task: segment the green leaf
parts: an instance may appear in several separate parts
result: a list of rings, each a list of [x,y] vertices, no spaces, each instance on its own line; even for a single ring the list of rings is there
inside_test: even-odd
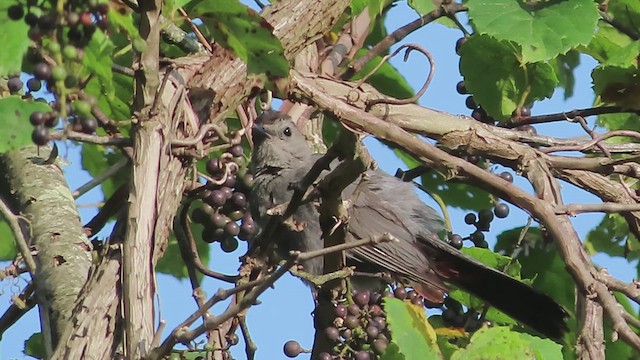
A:
[[[43,334],[40,332],[32,334],[29,339],[24,342],[24,354],[38,359],[42,359],[45,357],[44,340]]]
[[[387,314],[387,321],[391,330],[392,338],[391,343],[396,345],[398,350],[398,354],[402,354],[405,359],[422,359],[426,360],[435,359],[441,359],[442,357],[438,348],[435,332],[427,320],[425,313],[423,308],[401,300],[393,298],[384,298],[383,303],[384,310]],[[383,357],[383,359],[395,359],[399,357]],[[392,354],[394,350],[392,348],[385,351]]]
[[[8,7],[19,3],[16,1],[4,1],[0,6],[0,33],[0,42],[4,48],[0,52],[0,77],[5,77],[11,74],[19,74],[21,69],[22,61],[23,57],[26,53],[31,41],[28,37],[29,26],[25,23],[24,19],[14,20],[8,18]]]
[[[23,100],[18,96],[10,96],[0,100],[0,112],[3,116],[2,120],[3,124],[0,128],[0,153],[8,152],[26,145],[32,144],[31,135],[33,128],[29,121],[30,116],[34,111],[47,112],[52,111],[48,104],[31,100]]]
[[[573,309],[575,300],[575,283],[567,271],[563,262],[553,245],[543,240],[540,229],[536,227],[530,227],[524,236],[519,247],[515,248],[523,228],[519,227],[504,232],[497,236],[495,251],[508,254],[513,254],[513,258],[518,260],[521,265],[521,276],[525,278],[534,279],[533,286],[550,296],[567,309]]]
[[[169,237],[167,250],[163,256],[158,262],[156,268],[158,272],[174,276],[179,279],[183,279],[188,277],[188,272],[185,264],[182,258],[179,245],[173,232]],[[207,265],[209,261],[209,244],[200,240],[200,235],[204,227],[200,224],[195,223],[191,223],[190,228],[193,235],[196,238],[195,241],[199,256],[203,264]],[[201,279],[203,275],[198,272],[198,277]],[[192,206],[191,211],[198,207],[196,206]]]
[[[447,0],[408,0],[408,5],[413,9],[421,16],[425,15],[438,8],[443,5],[443,2],[447,2]],[[453,28],[458,28],[454,21],[447,17],[440,17],[435,21],[441,24]]]
[[[487,192],[464,183],[449,182],[444,179],[444,177],[434,171],[431,171],[421,177],[421,184],[427,190],[429,194],[435,194],[441,197],[448,206],[458,208],[478,211],[491,206],[491,198]],[[409,169],[422,165],[417,160],[402,151],[398,149],[394,149],[394,153],[406,164]]]
[[[606,214],[601,223],[588,233],[586,238],[585,245],[593,252],[600,252],[605,253],[611,256],[624,257],[630,261],[640,258],[640,252],[637,250],[640,249],[640,243],[636,238],[629,230],[628,225],[624,217],[619,214]]]
[[[232,51],[247,64],[248,74],[266,74],[269,79],[288,76],[289,68],[288,62],[284,55],[284,50],[278,38],[273,35],[273,27],[256,12],[242,4],[237,0],[196,0],[189,4],[191,16],[199,16],[214,36],[215,42]]]
[[[635,30],[636,34],[639,32],[638,25],[640,22],[640,2],[633,0],[617,0],[613,1],[608,1],[607,12],[617,23],[626,28]]]
[[[463,76],[467,89],[472,93],[475,100],[481,106],[492,116],[498,120],[507,120],[519,104],[526,105],[538,100],[551,97],[559,81],[552,66],[546,63],[524,63],[520,60],[519,49],[512,43],[497,40],[491,37],[485,35],[470,37],[461,49],[460,71]]]
[[[369,2],[369,0],[352,0],[349,7],[350,7],[352,17],[353,16],[355,16],[359,14],[368,6]]]
[[[629,130],[640,130],[640,116],[634,113],[616,113],[614,114],[607,114],[599,115],[597,123],[600,126],[606,127],[607,129],[612,130],[624,129]],[[611,139],[612,142],[617,139]]]
[[[0,261],[7,261],[15,259],[17,253],[15,243],[15,238],[8,224],[0,218]]]
[[[522,47],[522,62],[527,63],[549,60],[578,46],[588,44],[592,38],[599,16],[597,3],[591,0],[540,1],[530,5],[525,1],[504,0],[468,0],[465,4],[468,8],[469,17],[479,34],[486,34],[494,37],[499,40],[513,41]]]
[[[550,340],[543,339],[526,334],[512,331],[507,327],[483,327],[472,336],[470,344],[466,348],[456,351],[451,358],[451,360],[493,360],[512,359],[515,357],[519,359],[538,359],[542,360],[555,359],[562,359],[562,346]]]
[[[414,91],[405,78],[397,69],[387,62],[385,62],[376,72],[367,79],[367,82],[376,88],[376,89],[385,94],[399,99],[408,98],[414,95]],[[368,74],[379,64],[382,59],[382,56],[375,56],[370,62],[366,64],[364,68],[352,77],[350,81],[356,81]],[[355,58],[357,58],[368,52],[364,48],[357,51]]]
[[[596,60],[601,63],[606,63],[613,53],[619,49],[630,44],[633,41],[628,36],[622,33],[607,23],[601,21],[598,25],[596,32],[588,45],[578,47],[578,50],[583,53],[590,55]]]

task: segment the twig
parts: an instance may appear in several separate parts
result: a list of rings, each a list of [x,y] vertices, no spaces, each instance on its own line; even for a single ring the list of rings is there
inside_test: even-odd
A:
[[[93,178],[88,182],[81,186],[79,188],[72,192],[72,196],[77,199],[90,190],[97,186],[101,184],[107,179],[116,174],[119,170],[123,168],[129,163],[129,159],[124,158],[108,168],[107,170],[97,176]]]
[[[70,130],[66,131],[55,131],[50,133],[50,138],[53,140],[71,140],[86,143],[96,144],[101,145],[109,145],[121,147],[129,147],[133,145],[130,138],[115,137],[109,136],[105,136],[93,135],[77,132]]]
[[[367,238],[367,239],[356,240],[313,251],[305,252],[300,254],[297,261],[302,262],[316,257],[323,256],[329,254],[347,250],[362,246],[373,245],[380,243],[387,242],[399,242],[399,240],[392,235],[388,233],[384,233],[384,234]]]
[[[615,130],[600,135],[592,140],[585,143],[580,146],[576,147],[566,146],[555,146],[540,150],[544,153],[548,154],[553,152],[564,151],[581,151],[595,145],[601,141],[608,138],[620,136],[631,137],[638,139],[640,139],[640,132],[629,130]]]
[[[377,104],[387,104],[400,105],[412,103],[416,101],[422,96],[429,86],[435,73],[435,62],[430,53],[418,45],[412,44],[407,44],[400,47],[390,55],[385,56],[377,66],[368,74],[358,82],[363,82],[374,73],[390,58],[396,55],[397,53],[406,48],[406,51],[404,57],[404,61],[406,62],[412,50],[417,50],[427,57],[430,65],[429,73],[427,79],[418,92],[411,97],[406,99],[394,99],[390,98],[370,99],[366,102],[367,109]]]
[[[201,126],[198,132],[194,137],[186,139],[175,139],[171,140],[171,147],[186,147],[193,146],[199,143],[205,136],[211,130],[215,131],[219,139],[225,143],[230,143],[229,139],[226,135],[224,130],[218,125],[213,123],[209,123]]]
[[[129,185],[126,183],[117,188],[116,190],[107,200],[99,211],[88,223],[83,226],[84,229],[88,229],[91,231],[86,236],[90,238],[96,235],[114,215],[123,210],[125,204],[129,193]]]
[[[525,117],[520,117],[512,118],[503,124],[503,127],[509,128],[513,128],[525,125],[539,124],[560,121],[564,121],[575,118],[577,116],[586,117],[596,115],[616,113],[637,113],[636,111],[625,109],[618,106],[603,106],[601,107],[579,109],[575,109],[571,111],[551,114]]]
[[[640,211],[640,203],[630,204],[609,202],[598,204],[571,204],[561,205],[556,208],[556,214],[561,215],[573,215],[583,213],[597,212],[608,213],[615,213],[635,211]]]
[[[349,65],[349,69],[340,77],[343,79],[349,79],[375,57],[382,53],[414,31],[441,17],[467,10],[465,6],[455,2],[453,2],[445,6],[441,6],[418,19],[398,29],[384,38],[377,44],[370,49],[366,54],[355,60]]]
[[[238,316],[239,326],[243,335],[245,342],[245,351],[247,356],[247,360],[252,360],[255,358],[255,354],[257,350],[257,346],[253,341],[250,335],[249,329],[247,325],[245,316]]]
[[[114,62],[111,66],[112,71],[116,73],[122,74],[130,77],[134,77],[135,76],[135,72],[133,69],[119,65],[115,63]]]
[[[210,43],[204,36],[201,32],[199,28],[195,25],[189,16],[184,9],[180,8],[178,10],[181,15],[188,21],[192,30],[200,42],[210,53],[213,52],[212,47]]]
[[[639,304],[640,304],[640,284],[635,280],[631,283],[628,284],[622,281],[611,276],[605,269],[601,269],[597,274],[596,277],[599,281],[603,282],[610,290],[619,292],[625,295],[630,299]]]
[[[27,285],[18,296],[23,302],[22,306],[18,306],[14,301],[0,318],[0,337],[24,315],[36,305],[35,299],[33,299],[32,295],[35,289],[35,286],[33,282],[29,282]]]
[[[31,274],[35,274],[36,264],[31,252],[27,241],[24,236],[22,228],[19,222],[19,217],[13,213],[13,212],[2,197],[0,195],[0,212],[11,229],[17,246],[21,254],[25,261],[27,268]]]

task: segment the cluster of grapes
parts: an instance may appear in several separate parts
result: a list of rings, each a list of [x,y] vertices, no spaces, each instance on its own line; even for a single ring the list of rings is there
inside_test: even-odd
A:
[[[247,209],[247,196],[253,184],[253,177],[247,173],[246,166],[243,156],[243,149],[241,145],[235,145],[219,157],[213,158],[207,162],[206,167],[208,174],[212,176],[212,180],[208,182],[199,195],[203,202],[201,207],[194,209],[192,216],[193,221],[205,225],[202,234],[202,240],[208,243],[219,242],[222,250],[226,252],[234,252],[238,246],[237,238],[246,241],[256,230],[256,226],[250,213]]]
[[[467,213],[464,218],[465,223],[469,225],[474,225],[476,229],[469,237],[464,238],[458,234],[453,234],[448,238],[448,243],[457,249],[462,249],[464,240],[471,240],[475,247],[488,248],[488,244],[485,238],[484,232],[490,231],[490,223],[494,220],[494,215],[498,218],[506,218],[510,212],[509,206],[505,203],[497,203],[493,209],[484,209],[479,211],[477,215],[474,213]],[[513,175],[508,172],[503,172],[499,176],[511,183],[513,180]]]
[[[478,106],[473,97],[469,92],[466,87],[464,81],[457,82],[456,88],[457,92],[462,95],[469,95],[464,102],[468,109],[472,110],[471,117],[476,120],[484,123],[494,125],[495,123],[495,119],[488,115],[486,111],[480,106]]]
[[[457,301],[450,297],[446,297],[444,304],[445,308],[444,308],[441,316],[444,324],[457,328],[463,328],[469,332],[473,332],[479,329],[482,325],[491,326],[490,322],[483,319],[479,313],[471,309],[464,310],[461,304]]]
[[[110,9],[109,3],[100,3],[96,0],[81,1],[77,0],[65,1],[62,14],[50,1],[28,0],[7,7],[8,17],[14,21],[24,21],[29,27],[28,37],[35,43],[26,55],[27,67],[32,67],[33,77],[26,82],[27,93],[23,95],[24,99],[33,98],[32,93],[39,91],[45,86],[59,101],[53,102],[51,112],[35,112],[30,115],[30,121],[34,126],[32,141],[39,146],[44,145],[50,140],[50,129],[57,126],[61,117],[66,121],[71,130],[91,134],[97,130],[99,124],[91,110],[96,104],[95,99],[81,99],[76,93],[82,85],[79,76],[81,72],[84,53],[83,47],[87,45],[98,28],[106,30],[109,25],[107,15]],[[11,94],[20,94],[24,85],[16,73],[8,78],[7,86]]]
[[[327,327],[321,330],[329,341],[333,344],[332,354],[324,351],[318,355],[318,360],[348,359],[363,360],[378,359],[388,346],[391,336],[382,304],[383,297],[393,297],[410,302],[415,305],[424,307],[424,300],[417,292],[398,286],[392,293],[388,288],[381,292],[373,292],[366,290],[355,292],[352,297],[353,302],[349,305],[346,300],[336,305],[333,310],[334,321]],[[285,343],[284,348],[285,355],[292,358],[297,356],[304,351],[296,340],[292,340]]]

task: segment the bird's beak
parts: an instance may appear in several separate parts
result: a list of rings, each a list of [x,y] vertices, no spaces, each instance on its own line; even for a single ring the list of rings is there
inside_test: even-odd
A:
[[[265,140],[270,137],[270,136],[261,124],[254,124],[252,128],[252,137],[254,142],[259,142]]]

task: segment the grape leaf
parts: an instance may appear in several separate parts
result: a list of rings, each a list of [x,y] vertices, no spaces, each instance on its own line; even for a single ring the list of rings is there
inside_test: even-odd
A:
[[[390,346],[385,353],[394,354],[395,353],[393,345],[397,346],[397,354],[403,354],[405,359],[422,359],[426,360],[435,359],[441,359],[441,355],[437,343],[435,332],[427,320],[425,313],[423,308],[401,300],[393,298],[384,298],[383,303],[384,310],[387,314],[387,321],[391,330],[392,338]],[[393,358],[383,356],[382,359],[391,359]]]
[[[600,65],[593,70],[592,75],[595,93],[598,94],[603,102],[616,104],[624,109],[640,110],[640,105],[637,100],[640,96],[640,70],[634,66],[625,67]]]
[[[251,74],[266,74],[269,79],[288,76],[289,66],[288,62],[284,55],[284,51],[279,39],[273,35],[273,27],[255,11],[242,4],[237,0],[196,0],[187,5],[192,16],[200,17],[214,37],[215,42],[232,51],[247,64],[247,71]]]
[[[438,8],[442,6],[443,2],[450,2],[447,0],[408,0],[408,5],[412,8],[421,16],[425,15]],[[458,28],[455,22],[449,18],[444,16],[437,19],[436,22],[449,27],[454,28]]]
[[[8,7],[12,5],[18,4],[18,2],[12,1],[4,1],[0,6],[0,27],[3,31],[0,31],[0,43],[3,44],[3,48],[0,52],[0,77],[5,77],[11,74],[18,74],[20,71],[23,57],[26,53],[31,41],[28,37],[29,26],[25,23],[24,19],[13,20],[8,17]]]
[[[457,350],[450,359],[452,360],[509,359],[513,358],[515,353],[518,359],[562,359],[562,346],[548,339],[543,339],[526,334],[512,331],[507,327],[498,327],[484,327],[479,330],[472,336],[470,344],[466,348]]]
[[[463,76],[467,89],[472,93],[475,100],[481,106],[492,116],[498,120],[507,120],[519,104],[525,105],[533,103],[533,101],[551,97],[559,81],[552,66],[546,63],[523,63],[520,59],[519,50],[513,43],[498,41],[490,36],[471,36],[460,50],[460,71]]]
[[[597,28],[596,32],[588,45],[578,47],[578,50],[583,53],[590,55],[596,60],[601,63],[607,62],[611,55],[616,51],[628,45],[633,41],[627,35],[623,34],[607,23],[601,22]]]
[[[509,0],[468,0],[465,4],[468,8],[469,17],[479,34],[486,34],[494,37],[499,40],[513,41],[522,47],[522,62],[531,63],[553,59],[558,55],[578,46],[588,44],[591,39],[599,17],[597,3],[591,0],[574,0],[529,2]]]
[[[564,98],[565,100],[573,96],[575,81],[574,71],[580,63],[579,53],[576,51],[570,51],[564,55],[560,55],[552,62],[552,66],[554,66],[554,71],[558,78],[560,86],[564,87]]]
[[[42,332],[38,332],[31,335],[24,343],[24,354],[33,357],[37,359],[42,359],[45,357],[44,338]]]
[[[602,252],[612,256],[624,257],[630,261],[640,258],[640,243],[633,234],[629,232],[628,225],[624,217],[619,214],[608,214],[603,219],[601,223],[599,224],[587,234],[585,245],[591,249],[591,252]]]
[[[0,113],[3,114],[3,126],[0,127],[0,153],[8,152],[26,145],[32,144],[31,135],[33,128],[29,121],[30,115],[36,111],[47,112],[52,110],[48,105],[41,102],[30,100],[23,100],[18,96],[10,96],[0,100]]]

